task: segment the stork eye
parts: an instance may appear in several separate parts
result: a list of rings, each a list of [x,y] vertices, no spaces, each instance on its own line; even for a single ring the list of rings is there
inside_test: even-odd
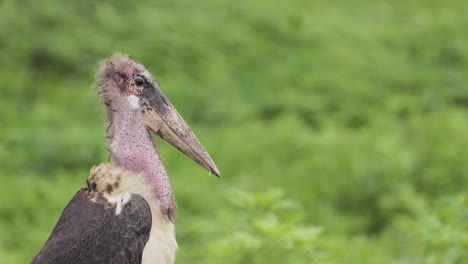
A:
[[[143,78],[139,77],[137,77],[134,81],[137,86],[142,86],[145,82],[145,80]]]

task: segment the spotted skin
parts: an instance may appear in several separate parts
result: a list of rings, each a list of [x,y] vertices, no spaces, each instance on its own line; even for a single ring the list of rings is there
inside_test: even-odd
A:
[[[168,216],[170,220],[175,220],[177,213],[177,208],[167,172],[163,165],[150,134],[143,119],[143,99],[139,99],[142,94],[148,96],[157,89],[147,84],[145,89],[136,87],[134,79],[140,76],[157,84],[153,76],[139,63],[131,59],[126,55],[117,53],[102,63],[97,71],[96,78],[101,99],[108,108],[108,116],[109,120],[108,135],[110,142],[109,150],[114,164],[120,167],[125,168],[136,173],[143,173],[146,178],[146,184],[151,185],[154,198],[158,199],[162,213]],[[168,102],[161,101],[155,102],[155,107],[159,107],[159,104],[170,102],[164,95],[163,98]],[[162,93],[159,89],[157,92]]]

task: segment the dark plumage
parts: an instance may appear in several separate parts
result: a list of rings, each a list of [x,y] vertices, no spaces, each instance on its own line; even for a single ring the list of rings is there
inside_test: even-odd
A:
[[[75,195],[64,210],[53,231],[42,250],[31,263],[35,264],[48,263],[64,264],[85,263],[91,264],[114,263],[141,263],[143,250],[145,245],[149,238],[151,226],[151,213],[148,203],[139,195],[133,194],[128,202],[123,208],[120,214],[116,215],[116,204],[112,205],[106,200],[87,188],[83,188]]]

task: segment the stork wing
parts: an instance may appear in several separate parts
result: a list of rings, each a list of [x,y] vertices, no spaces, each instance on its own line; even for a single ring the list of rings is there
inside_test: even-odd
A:
[[[132,194],[130,201],[126,204],[120,214],[116,215],[116,207],[109,204],[97,203],[91,200],[92,193],[83,188],[73,197],[63,212],[51,235],[39,253],[33,260],[33,264],[47,263],[51,264],[66,263],[70,264],[79,263],[141,263],[143,249],[149,238],[151,226],[151,212],[148,204],[140,195]]]

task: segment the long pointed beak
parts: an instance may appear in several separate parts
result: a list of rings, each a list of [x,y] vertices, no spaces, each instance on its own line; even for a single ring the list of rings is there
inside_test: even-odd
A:
[[[219,177],[220,173],[216,165],[208,153],[187,124],[164,94],[155,81],[152,82],[153,89],[145,89],[141,94],[143,101],[143,115],[146,126],[163,139],[171,144],[210,172]]]

